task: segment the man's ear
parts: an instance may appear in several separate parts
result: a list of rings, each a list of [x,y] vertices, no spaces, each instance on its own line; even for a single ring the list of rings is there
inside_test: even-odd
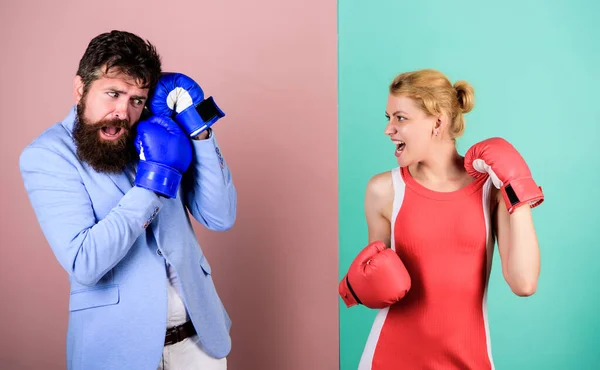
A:
[[[74,77],[73,88],[73,92],[75,100],[77,104],[79,103],[83,95],[84,85],[82,78],[78,75]]]

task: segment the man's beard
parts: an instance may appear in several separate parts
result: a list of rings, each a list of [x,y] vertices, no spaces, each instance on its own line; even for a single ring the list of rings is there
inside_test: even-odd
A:
[[[126,165],[138,157],[137,151],[134,146],[135,130],[129,128],[129,120],[104,120],[93,123],[87,122],[84,116],[85,106],[85,95],[77,106],[77,118],[73,132],[73,136],[77,147],[77,154],[81,161],[87,162],[94,170],[103,173],[119,173],[123,171]],[[109,127],[111,126],[117,127],[125,131],[120,137],[115,140],[110,141],[101,138],[99,131],[104,127]]]

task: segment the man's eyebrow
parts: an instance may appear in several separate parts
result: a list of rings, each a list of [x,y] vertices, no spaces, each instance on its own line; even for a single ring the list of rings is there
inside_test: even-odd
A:
[[[123,90],[121,90],[115,87],[109,87],[105,90],[121,94],[127,94],[127,92]],[[146,100],[148,97],[145,95],[132,95],[131,98],[133,99],[137,99]]]
[[[124,94],[127,92],[122,90],[121,90],[115,87],[107,87],[105,90],[118,93],[120,94]]]

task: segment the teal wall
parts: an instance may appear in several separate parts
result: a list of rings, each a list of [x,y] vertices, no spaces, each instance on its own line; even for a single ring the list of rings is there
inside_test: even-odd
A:
[[[600,2],[587,0],[481,2],[472,0],[454,2],[429,0],[414,2],[392,0],[366,1],[339,0],[339,200],[340,244],[339,275],[341,279],[355,255],[367,244],[367,231],[363,208],[365,185],[372,175],[395,167],[394,147],[383,133],[386,122],[384,116],[388,84],[400,72],[425,68],[440,69],[453,81],[464,78],[474,86],[476,97],[475,109],[466,116],[467,126],[465,134],[457,143],[461,154],[471,145],[490,136],[502,136],[514,144],[529,164],[535,179],[544,189],[546,201],[533,211],[542,254],[542,270],[537,293],[528,299],[515,296],[502,278],[498,255],[495,251],[488,302],[493,355],[497,369],[596,369],[600,360],[600,322],[598,285],[600,281],[600,244],[594,233],[600,228],[600,203],[596,190],[599,183],[600,109]],[[342,370],[356,369],[375,312],[361,306],[348,309],[340,299],[340,361]]]

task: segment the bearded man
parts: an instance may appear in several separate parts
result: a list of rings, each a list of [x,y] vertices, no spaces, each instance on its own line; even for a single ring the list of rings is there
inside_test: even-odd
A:
[[[222,231],[230,229],[235,222],[237,198],[230,171],[216,142],[212,127],[224,114],[211,97],[205,99],[201,88],[194,80],[180,73],[162,73],[160,58],[153,44],[129,32],[111,31],[92,38],[80,61],[73,88],[76,103],[63,121],[50,127],[24,149],[20,157],[20,169],[28,195],[42,230],[57,260],[68,274],[70,285],[69,318],[66,348],[67,369],[226,369],[226,357],[232,348],[229,333],[231,321],[215,289],[210,266],[199,245],[190,221],[189,214],[207,229]]]

